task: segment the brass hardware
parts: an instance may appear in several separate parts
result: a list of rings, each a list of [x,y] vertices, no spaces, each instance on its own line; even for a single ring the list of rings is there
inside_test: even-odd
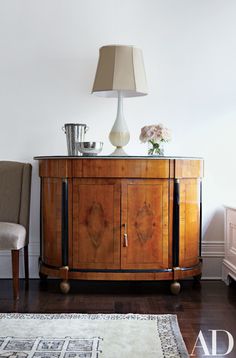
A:
[[[128,247],[128,239],[127,234],[124,234],[124,241],[123,245],[124,247]]]
[[[123,239],[124,239],[123,243],[123,247],[128,247],[128,240],[127,229],[127,225],[125,222],[124,227],[124,232]]]
[[[173,267],[174,272],[175,271],[179,271],[183,269],[180,267]]]
[[[174,295],[178,295],[180,291],[181,287],[180,283],[179,282],[175,280],[175,281],[172,282],[170,286],[171,293]]]

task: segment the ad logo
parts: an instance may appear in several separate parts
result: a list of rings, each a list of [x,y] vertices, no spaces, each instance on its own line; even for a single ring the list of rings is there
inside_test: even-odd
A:
[[[233,349],[234,345],[234,339],[230,332],[229,332],[225,330],[209,330],[209,332],[213,332],[211,334],[211,347],[208,347],[207,343],[201,330],[200,331],[195,342],[193,349],[190,355],[190,357],[194,357],[198,356],[195,353],[196,349],[200,349],[204,351],[204,356],[225,356],[229,354]],[[219,341],[217,333],[222,332],[227,335],[228,341],[227,351],[223,353],[219,353],[219,346],[220,348]],[[217,341],[218,338],[218,343]]]

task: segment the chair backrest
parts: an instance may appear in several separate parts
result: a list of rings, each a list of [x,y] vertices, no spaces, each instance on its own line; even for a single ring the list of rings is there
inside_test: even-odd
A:
[[[10,161],[0,161],[0,222],[8,222],[17,223],[22,225],[26,228],[27,234],[27,241],[28,243],[29,227],[30,196],[31,188],[31,176],[32,168],[31,164],[27,163],[14,162]]]

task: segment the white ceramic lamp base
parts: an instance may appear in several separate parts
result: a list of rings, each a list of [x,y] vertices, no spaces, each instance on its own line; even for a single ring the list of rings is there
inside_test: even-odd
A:
[[[128,155],[124,150],[122,147],[116,147],[116,149],[109,155],[112,156],[128,156]]]
[[[117,116],[115,122],[109,135],[110,142],[116,147],[115,151],[110,155],[115,156],[127,156],[127,155],[123,149],[124,146],[127,145],[130,139],[130,134],[125,120],[123,114],[123,98],[121,93],[119,90],[118,95],[118,99]]]

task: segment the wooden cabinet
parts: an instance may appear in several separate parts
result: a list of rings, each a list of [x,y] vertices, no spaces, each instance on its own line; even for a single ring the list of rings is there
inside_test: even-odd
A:
[[[200,247],[201,233],[201,180],[203,163],[201,159],[168,158],[132,157],[123,158],[105,157],[90,158],[78,157],[38,157],[41,182],[41,235],[40,276],[50,276],[62,278],[61,288],[64,293],[69,290],[69,279],[94,280],[172,280],[172,291],[179,292],[180,286],[177,280],[189,276],[198,277],[201,272]]]

